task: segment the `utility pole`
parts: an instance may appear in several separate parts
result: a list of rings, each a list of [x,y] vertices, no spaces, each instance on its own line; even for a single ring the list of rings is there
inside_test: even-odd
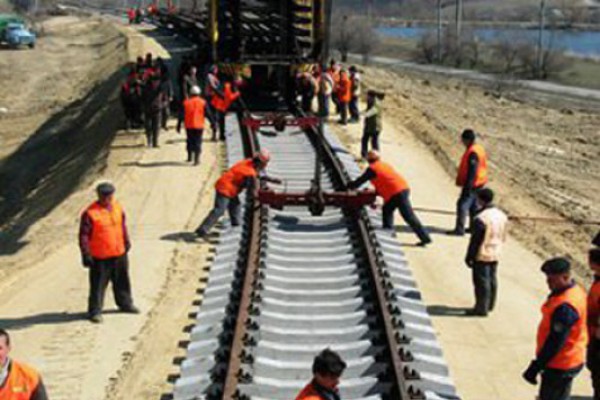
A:
[[[544,42],[545,16],[546,0],[541,0],[540,6],[539,23],[538,51],[537,68],[537,72],[539,78],[543,67],[544,59]]]
[[[442,0],[438,0],[437,3],[437,58],[438,62],[441,62],[442,58]]]
[[[463,0],[456,0],[456,35],[457,47],[460,48],[462,31],[463,6]]]

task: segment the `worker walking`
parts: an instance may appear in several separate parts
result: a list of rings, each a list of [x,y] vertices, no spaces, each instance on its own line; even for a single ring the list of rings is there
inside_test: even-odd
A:
[[[216,192],[215,197],[214,208],[195,231],[198,237],[205,237],[212,228],[228,209],[232,226],[238,226],[240,223],[240,201],[238,196],[243,189],[251,187],[254,180],[259,177],[259,173],[265,169],[270,160],[270,156],[269,152],[265,150],[261,150],[251,158],[240,161],[235,164],[218,179],[215,186]],[[259,178],[276,183],[280,183],[280,180],[263,175]]]
[[[0,329],[0,400],[48,400],[48,398],[44,384],[39,373],[31,367],[25,364],[10,358],[9,355],[11,351],[11,339],[8,332],[4,329]]]
[[[156,148],[159,147],[159,136],[162,125],[161,120],[163,116],[163,108],[168,105],[168,91],[166,87],[166,83],[160,78],[159,72],[154,72],[148,79],[143,88],[143,94],[145,114],[145,130],[147,138],[147,146]]]
[[[475,133],[472,129],[467,129],[462,132],[461,139],[466,149],[461,159],[456,180],[456,185],[462,188],[460,196],[457,202],[457,216],[454,230],[447,233],[460,236],[465,234],[465,222],[468,212],[471,223],[476,210],[476,192],[484,186],[488,181],[488,175],[487,156],[485,150],[480,144],[475,144]]]
[[[350,78],[348,76],[346,70],[342,69],[337,90],[337,94],[339,107],[340,118],[339,123],[343,125],[347,125],[348,115],[348,109],[351,98],[351,90],[352,90]]]
[[[494,194],[491,189],[483,188],[477,192],[476,204],[479,210],[473,222],[471,236],[465,261],[468,267],[472,269],[472,274],[475,293],[475,307],[467,313],[471,315],[485,316],[494,309],[497,295],[497,266],[503,244],[506,240],[508,219],[505,213],[493,204]]]
[[[200,160],[203,131],[204,131],[206,102],[200,95],[201,89],[197,86],[193,86],[190,91],[191,97],[183,101],[183,116],[186,132],[187,140],[186,138],[187,161],[189,162],[194,161],[194,165],[198,165]]]
[[[215,92],[211,103],[216,114],[216,118],[218,122],[219,140],[224,141],[225,139],[226,115],[231,105],[240,97],[240,92],[231,87],[233,85],[229,82],[225,82],[221,92]],[[216,140],[215,132],[213,132],[213,140]]]
[[[542,319],[538,328],[536,357],[523,374],[523,378],[533,385],[537,384],[537,377],[540,372],[542,377],[539,393],[539,400],[569,400],[573,378],[580,372],[583,367],[588,339],[587,314],[587,298],[585,290],[574,282],[571,277],[569,260],[562,258],[554,258],[543,263],[542,270],[546,275],[547,284],[551,292],[542,308]]]
[[[600,400],[600,248],[594,248],[589,251],[588,260],[589,266],[594,275],[594,280],[588,294],[588,300],[587,304],[588,310],[588,327],[589,343],[587,353],[587,366],[591,373],[594,395],[594,400]]]
[[[418,246],[425,246],[432,242],[429,235],[414,212],[410,200],[410,189],[407,182],[391,165],[380,160],[380,156],[378,152],[374,151],[370,151],[367,156],[369,166],[360,177],[348,184],[348,189],[355,189],[361,186],[370,180],[378,195],[382,197],[384,201],[383,210],[383,229],[393,229],[393,215],[395,210],[398,209],[405,222],[408,224],[418,237],[420,241]]]
[[[379,136],[382,130],[382,109],[379,101],[383,99],[384,95],[371,90],[367,91],[367,109],[364,115],[365,120],[364,121],[363,135],[361,141],[361,157],[366,160],[369,144],[370,141],[372,150],[378,151],[380,150],[379,143]]]
[[[361,78],[357,68],[354,65],[349,68],[350,73],[351,95],[349,106],[350,118],[349,122],[354,123],[358,123],[360,118],[359,107],[359,99],[361,92]]]
[[[129,274],[128,252],[131,246],[126,225],[125,214],[122,207],[114,198],[115,187],[109,183],[102,183],[97,186],[98,200],[91,204],[82,214],[79,235],[79,241],[83,266],[89,269],[89,275],[90,289],[88,305],[88,315],[91,322],[98,323],[102,322],[102,313],[105,291],[110,280],[112,284],[115,301],[120,311],[128,313],[140,313],[133,303]]]
[[[338,388],[339,383],[342,375],[347,366],[341,357],[335,352],[327,348],[320,352],[315,358],[313,362],[312,369],[313,377],[310,383],[305,386],[295,399],[297,400],[341,400]]]
[[[212,134],[212,138],[216,141],[217,137],[217,124],[218,124],[216,111],[212,105],[212,101],[213,97],[217,94],[222,94],[220,89],[221,85],[219,78],[219,70],[217,65],[212,65],[209,70],[206,77],[205,90],[205,97],[207,101],[207,115],[209,119],[211,127]]]

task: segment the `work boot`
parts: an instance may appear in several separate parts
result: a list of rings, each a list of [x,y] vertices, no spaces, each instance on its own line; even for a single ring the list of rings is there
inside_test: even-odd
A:
[[[124,313],[137,314],[141,313],[140,312],[140,310],[136,307],[133,305],[130,306],[122,308],[120,308],[120,311]]]
[[[96,315],[91,315],[89,318],[90,322],[97,324],[101,323],[103,322],[103,318],[101,314],[94,314]]]
[[[189,152],[187,154],[187,162],[191,162],[192,160],[192,154],[193,153]]]
[[[447,231],[446,233],[447,235],[456,236],[464,236],[465,232],[460,230],[454,229],[450,231]]]
[[[432,243],[432,240],[430,239],[424,239],[426,240],[422,240],[419,242],[417,244],[418,247],[426,247],[427,245]]]
[[[195,153],[194,156],[194,164],[195,166],[199,165],[199,159],[200,155],[199,153]]]

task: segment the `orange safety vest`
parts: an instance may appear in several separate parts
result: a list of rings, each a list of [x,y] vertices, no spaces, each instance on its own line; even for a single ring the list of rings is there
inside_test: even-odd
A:
[[[588,300],[587,304],[588,308],[588,330],[590,338],[595,337],[599,325],[600,311],[600,280],[596,280],[592,285],[588,294]]]
[[[11,360],[10,371],[4,386],[0,388],[0,400],[29,400],[38,386],[40,381],[40,376],[34,369],[24,364]]]
[[[232,198],[239,194],[243,185],[247,178],[253,178],[257,177],[258,173],[254,166],[253,159],[246,159],[235,164],[218,179],[215,186],[217,192],[225,197]]]
[[[325,400],[316,390],[311,382],[307,385],[304,388],[298,395],[295,400]]]
[[[205,117],[205,107],[206,103],[205,100],[198,96],[193,96],[186,99],[183,104],[184,106],[184,120],[186,129],[204,129]]]
[[[343,103],[349,103],[351,99],[352,95],[352,85],[350,79],[346,73],[342,73],[340,77],[339,83],[338,94],[338,100]]]
[[[566,303],[574,308],[579,315],[579,319],[571,329],[569,336],[564,345],[555,357],[551,359],[546,368],[562,370],[569,370],[581,366],[584,362],[586,349],[588,342],[587,319],[587,295],[582,287],[575,285],[558,295],[549,297],[545,304],[541,307],[542,315],[542,320],[539,326],[537,336],[537,347],[536,354],[539,354],[550,332],[552,315],[556,308]]]
[[[475,153],[478,158],[478,166],[474,183],[474,187],[477,188],[484,186],[488,181],[487,155],[483,147],[478,144],[474,144],[465,151],[462,157],[457,176],[456,181],[457,186],[463,187],[466,183],[468,171],[468,161],[471,154]]]
[[[406,180],[390,165],[381,161],[377,161],[370,164],[369,168],[375,172],[376,176],[371,182],[375,188],[378,195],[382,197],[386,203],[394,196],[410,188]]]
[[[224,85],[223,93],[223,97],[221,97],[215,93],[211,102],[211,103],[215,109],[223,113],[227,112],[232,103],[240,96],[240,92],[233,92],[231,88],[231,84],[227,82]]]
[[[96,202],[89,206],[86,212],[92,222],[92,231],[89,245],[90,247],[90,254],[93,258],[102,260],[117,257],[124,255],[126,251],[123,224],[123,211],[120,205],[116,201],[112,201],[110,210]]]

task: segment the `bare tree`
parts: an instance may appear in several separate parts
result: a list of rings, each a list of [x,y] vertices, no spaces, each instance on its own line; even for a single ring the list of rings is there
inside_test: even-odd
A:
[[[417,49],[415,54],[418,61],[424,62],[430,64],[435,62],[437,58],[437,52],[438,48],[436,35],[431,30],[420,37],[419,41],[417,44]],[[442,61],[443,59],[444,53],[442,50]]]
[[[354,51],[363,56],[363,63],[368,64],[371,55],[380,44],[380,39],[370,23],[367,19],[361,18],[352,24],[354,32],[354,40],[350,47]]]
[[[341,61],[346,62],[350,51],[352,50],[352,46],[355,39],[356,33],[354,26],[347,15],[337,17],[333,18],[331,26],[331,48],[338,50],[341,56]]]

